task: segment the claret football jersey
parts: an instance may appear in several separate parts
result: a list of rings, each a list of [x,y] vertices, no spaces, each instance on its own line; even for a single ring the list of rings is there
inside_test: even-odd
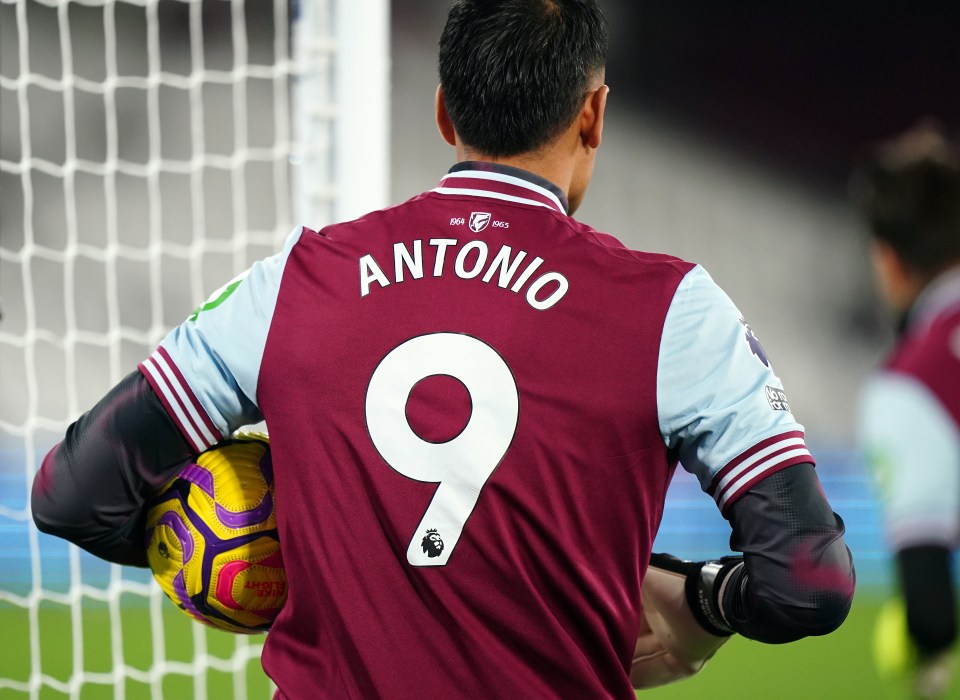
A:
[[[869,381],[862,397],[861,439],[868,462],[874,470],[882,502],[887,541],[894,550],[923,545],[960,546],[960,271],[955,270],[942,275],[930,285],[914,306],[908,318],[907,327],[885,364]]]
[[[288,698],[634,697],[628,674],[641,614],[641,585],[674,467],[680,460],[724,512],[753,484],[782,468],[812,460],[781,384],[753,331],[702,267],[668,256],[636,252],[568,216],[563,191],[531,173],[487,163],[460,163],[434,188],[398,206],[317,231],[296,229],[280,252],[222,288],[168,336],[140,368],[189,442],[200,451],[241,426],[265,419],[271,436],[281,545],[289,582],[288,601],[268,636],[262,664]]]

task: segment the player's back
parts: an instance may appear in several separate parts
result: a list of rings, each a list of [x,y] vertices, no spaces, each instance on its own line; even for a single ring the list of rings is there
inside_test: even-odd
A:
[[[264,665],[290,697],[474,697],[632,697],[626,673],[637,631],[641,584],[673,465],[657,424],[657,364],[664,318],[678,284],[692,266],[672,258],[634,253],[566,216],[551,190],[509,177],[469,171],[451,174],[437,190],[351,223],[303,232],[288,256],[261,367],[257,399],[272,433],[283,551],[290,578],[289,601],[270,635]],[[308,677],[294,669],[307,659],[316,672]]]

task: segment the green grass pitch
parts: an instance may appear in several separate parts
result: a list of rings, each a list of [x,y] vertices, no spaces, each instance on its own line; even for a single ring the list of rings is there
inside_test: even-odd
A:
[[[167,601],[163,601],[163,649],[155,650],[150,628],[150,612],[143,598],[131,595],[132,602],[121,600],[122,609],[120,631],[124,661],[127,666],[147,671],[156,656],[172,661],[191,663],[195,657],[194,628],[198,627],[206,635],[207,655],[228,660],[234,653],[238,636],[206,628],[192,621]],[[45,602],[39,610],[41,668],[44,674],[65,683],[69,681],[74,655],[73,624],[69,607]],[[0,602],[0,629],[4,630],[4,653],[0,654],[0,678],[27,682],[31,672],[28,612],[24,609]],[[85,599],[81,616],[83,667],[86,672],[109,673],[112,669],[114,637],[107,604]],[[260,666],[259,659],[252,659],[246,665],[246,686],[248,700],[269,700],[272,696],[269,683]],[[162,684],[163,698],[185,700],[196,697],[195,684],[199,682],[192,676],[172,674],[165,677]],[[214,700],[236,698],[233,674],[210,669],[206,673],[207,698]],[[80,696],[84,700],[108,700],[116,697],[113,685],[84,684]],[[150,699],[151,685],[127,679],[124,691],[125,700]],[[39,695],[42,700],[59,700],[71,697],[45,685]],[[0,688],[0,700],[26,699],[29,693]],[[253,636],[250,641],[262,642],[263,636]]]
[[[668,700],[695,699],[845,700],[907,698],[903,686],[881,682],[870,659],[870,639],[880,599],[863,595],[858,598],[845,625],[834,634],[782,646],[769,646],[734,637],[698,676],[674,685],[641,693],[640,697]],[[65,681],[69,678],[73,649],[70,612],[62,606],[48,605],[40,610],[41,667],[46,674]],[[27,611],[0,603],[0,627],[3,631],[4,653],[0,655],[0,678],[27,680],[30,670]],[[111,669],[112,639],[107,606],[93,603],[84,605],[82,617],[84,665],[88,671],[107,672]],[[155,654],[148,629],[149,611],[141,605],[125,605],[122,626],[123,653],[128,666],[148,669]],[[194,654],[191,621],[164,601],[165,659],[190,662]],[[270,698],[270,687],[255,659],[246,666],[248,697],[252,700]],[[234,698],[233,677],[223,672],[207,671],[207,698]],[[195,697],[193,677],[168,676],[163,684],[163,698],[182,699]],[[229,658],[236,645],[232,634],[207,632],[209,654]],[[80,697],[86,700],[114,698],[113,686],[85,685]],[[129,700],[150,699],[150,686],[127,680],[124,696]],[[69,697],[48,687],[39,694],[43,700]],[[0,700],[28,697],[23,693],[0,689]]]
[[[698,675],[677,684],[638,694],[643,698],[718,700],[882,700],[909,697],[905,684],[882,682],[875,669],[871,654],[873,625],[883,599],[861,595],[857,597],[850,614],[842,627],[831,635],[806,639],[787,645],[764,645],[735,635],[717,654]]]

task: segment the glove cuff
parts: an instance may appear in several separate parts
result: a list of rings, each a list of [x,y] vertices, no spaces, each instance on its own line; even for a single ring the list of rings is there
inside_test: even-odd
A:
[[[709,561],[702,564],[698,572],[693,572],[686,579],[686,593],[691,610],[699,623],[711,634],[724,637],[732,635],[734,631],[723,615],[722,607],[723,593],[732,573],[743,564],[742,558],[731,558],[720,561]]]

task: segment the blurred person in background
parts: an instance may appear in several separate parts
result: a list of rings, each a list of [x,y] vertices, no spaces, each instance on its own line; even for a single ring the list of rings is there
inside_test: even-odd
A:
[[[861,439],[880,491],[887,540],[895,555],[900,598],[888,604],[878,619],[875,641],[876,660],[881,674],[909,673],[914,695],[923,698],[951,697],[956,665],[957,611],[952,555],[960,539],[960,160],[957,148],[934,125],[924,124],[879,147],[854,181],[870,227],[873,262],[881,295],[898,317],[898,339],[884,366],[870,379],[862,398]]]

